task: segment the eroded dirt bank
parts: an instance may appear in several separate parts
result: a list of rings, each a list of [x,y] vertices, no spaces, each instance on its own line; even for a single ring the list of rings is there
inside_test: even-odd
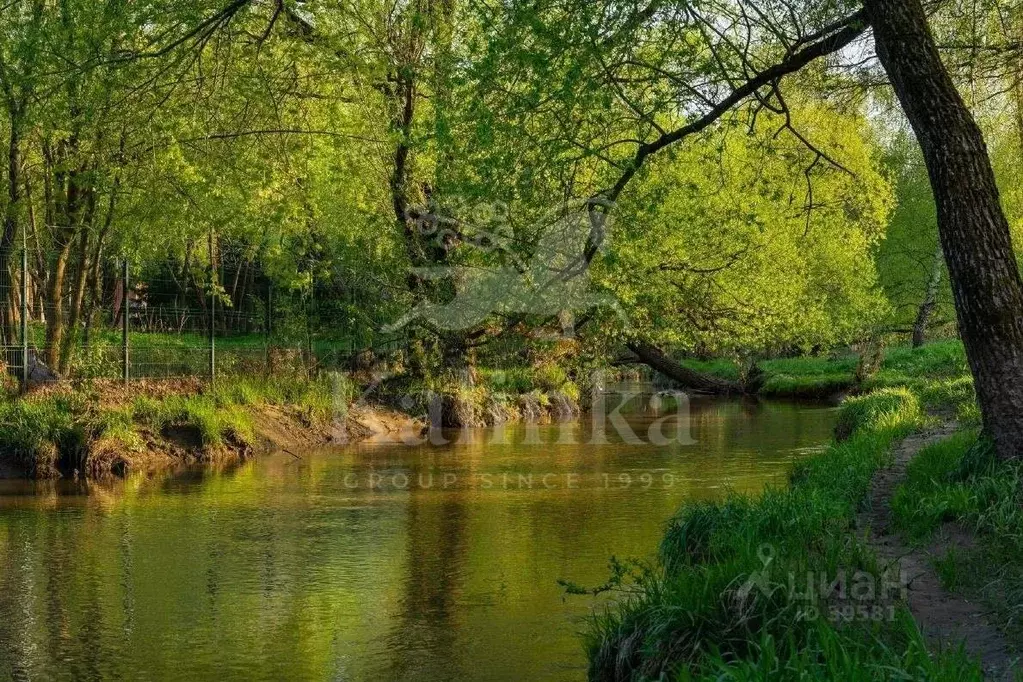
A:
[[[332,444],[342,445],[363,441],[414,442],[420,438],[431,418],[438,426],[468,428],[518,421],[545,422],[579,415],[577,402],[561,393],[533,393],[495,396],[481,389],[478,396],[441,396],[417,417],[379,402],[355,401],[359,385],[350,378],[338,375],[318,380],[292,377],[269,380],[237,378],[214,385],[195,379],[132,382],[96,381],[74,387],[53,385],[34,388],[26,397],[0,403],[0,478],[99,478],[197,464],[224,465],[263,453],[298,450]]]
[[[200,464],[224,465],[274,451],[293,451],[330,444],[342,445],[370,439],[380,441],[408,439],[421,433],[425,425],[421,420],[382,405],[345,405],[339,409],[327,396],[308,390],[269,396],[234,387],[216,393],[197,379],[138,383],[97,382],[85,387],[40,387],[23,399],[5,404],[0,420],[0,478],[94,478],[151,472],[176,466]]]

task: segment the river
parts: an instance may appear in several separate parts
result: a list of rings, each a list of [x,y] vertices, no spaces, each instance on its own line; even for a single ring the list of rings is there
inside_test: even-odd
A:
[[[298,680],[581,680],[586,662],[578,634],[595,603],[593,597],[565,596],[558,579],[594,586],[607,580],[609,557],[651,557],[667,520],[685,501],[720,498],[730,490],[754,494],[768,485],[784,485],[793,462],[819,449],[830,437],[835,414],[823,406],[694,398],[687,422],[664,423],[647,409],[628,410],[622,420],[646,441],[652,423],[666,439],[633,444],[621,428],[594,428],[589,417],[577,423],[446,434],[448,445],[365,444],[344,449],[262,457],[223,471],[194,470],[94,484],[0,481],[0,679]]]

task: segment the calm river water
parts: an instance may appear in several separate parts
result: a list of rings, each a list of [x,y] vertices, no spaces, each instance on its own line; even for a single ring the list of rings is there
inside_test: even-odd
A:
[[[250,680],[255,679],[366,680],[583,680],[585,662],[578,634],[595,601],[587,597],[564,597],[558,578],[595,586],[606,580],[608,557],[650,557],[667,519],[686,501],[721,497],[729,490],[749,492],[784,483],[792,464],[829,440],[835,412],[825,407],[694,399],[688,428],[693,443],[629,444],[609,428],[606,439],[594,438],[588,422],[461,434],[448,446],[363,445],[342,450],[264,457],[223,472],[195,471],[86,486],[0,481],[0,679]],[[641,435],[655,417],[640,410],[627,418]]]

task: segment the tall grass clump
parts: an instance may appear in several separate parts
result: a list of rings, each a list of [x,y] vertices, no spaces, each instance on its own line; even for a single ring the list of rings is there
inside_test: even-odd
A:
[[[57,395],[40,399],[20,400],[0,403],[0,447],[15,464],[33,476],[50,476],[56,473],[60,465],[77,462],[85,455],[88,439],[88,425],[83,417],[87,406],[74,395]]]
[[[803,639],[788,634],[780,639],[764,633],[752,648],[750,656],[739,660],[729,659],[719,654],[709,655],[704,679],[746,681],[791,680],[840,680],[844,682],[878,682],[896,679],[928,680],[934,682],[979,682],[984,679],[979,666],[969,660],[961,650],[942,651],[933,657],[911,616],[905,609],[899,609],[888,630],[886,643],[880,644],[869,627],[846,627],[840,630],[826,623],[816,622],[808,629]],[[697,679],[696,675],[683,671],[678,677],[679,681]]]
[[[983,454],[983,445],[978,442],[977,430],[963,430],[947,439],[924,448],[908,463],[906,480],[897,488],[892,500],[893,515],[899,527],[911,538],[924,539],[946,521],[963,520],[975,520],[982,507],[992,500],[980,498],[978,484],[981,479],[989,479],[989,475],[976,476],[983,471],[986,475],[992,467],[986,464],[978,468],[982,471],[965,472],[967,467],[974,468],[967,460],[971,449]],[[1002,480],[1009,480],[999,475]]]
[[[348,376],[340,373],[328,373],[314,380],[298,376],[279,376],[271,378],[253,377],[237,377],[217,384],[210,394],[216,405],[222,408],[266,404],[285,406],[296,410],[307,423],[319,425],[326,424],[336,416],[344,416],[357,393],[356,386]]]
[[[638,574],[619,602],[594,619],[586,639],[591,680],[685,679],[717,679],[726,669],[745,679],[791,677],[837,669],[871,671],[867,679],[888,679],[881,671],[899,671],[911,678],[928,664],[925,657],[908,655],[906,643],[919,638],[911,620],[856,622],[837,627],[828,620],[829,604],[822,595],[791,589],[860,570],[881,580],[875,559],[851,532],[855,513],[867,493],[873,473],[890,460],[892,443],[920,426],[923,416],[919,401],[910,391],[889,389],[847,401],[839,418],[846,436],[822,454],[797,466],[788,489],[770,489],[757,499],[736,495],[722,502],[687,505],[669,522],[656,565]],[[971,668],[963,661],[957,671],[969,679]]]
[[[907,388],[882,388],[866,395],[849,398],[843,403],[835,429],[838,440],[846,440],[858,431],[883,435],[905,436],[921,424],[923,415],[919,401],[916,395]]]
[[[132,413],[136,421],[156,432],[166,433],[170,430],[188,429],[198,437],[198,445],[204,449],[215,449],[227,444],[247,446],[255,443],[253,413],[245,408],[262,405],[274,405],[294,410],[307,424],[321,426],[327,424],[340,412],[345,413],[355,393],[354,385],[345,375],[337,374],[311,380],[301,378],[277,377],[273,379],[253,378],[234,378],[220,382],[206,392],[195,395],[172,395],[159,399],[140,397],[133,402]]]
[[[139,444],[139,437],[128,411],[96,407],[85,393],[78,391],[49,393],[0,403],[0,450],[8,461],[32,477],[53,477],[63,472],[84,471],[90,454],[96,442],[119,443],[131,448]]]
[[[922,449],[908,466],[906,480],[896,489],[892,506],[896,524],[911,537],[921,540],[927,539],[946,522],[957,522],[979,533],[980,537],[995,540],[1001,549],[1014,554],[1016,562],[1023,563],[1023,462],[998,460],[990,442],[974,428],[954,433],[949,438]]]

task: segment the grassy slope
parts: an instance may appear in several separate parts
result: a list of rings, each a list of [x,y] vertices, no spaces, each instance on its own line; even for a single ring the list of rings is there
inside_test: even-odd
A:
[[[848,437],[797,468],[787,490],[770,490],[760,498],[736,497],[722,503],[685,506],[669,524],[656,564],[634,574],[623,601],[593,620],[587,640],[592,680],[649,679],[811,679],[876,680],[899,679],[981,679],[977,665],[952,651],[930,656],[909,613],[900,607],[882,611],[881,618],[832,619],[834,602],[808,598],[798,586],[836,576],[839,569],[877,575],[876,560],[853,534],[851,524],[876,470],[889,462],[892,443],[931,420],[927,412],[953,414],[974,423],[977,415],[962,348],[957,342],[943,342],[915,350],[893,348],[865,395],[844,402],[838,431]],[[964,465],[963,447],[973,436],[966,434],[940,452],[921,455],[906,485],[915,487],[894,505],[909,527],[934,526],[938,519],[967,514],[1023,539],[1023,513],[1019,512],[1018,476],[990,469],[981,459]],[[777,361],[765,367],[804,387],[853,372],[854,359]],[[736,588],[764,568],[765,546],[770,553],[769,594],[758,589],[746,595]],[[931,494],[921,511],[911,503],[923,488]],[[725,373],[724,363],[701,365],[701,369]],[[965,478],[970,484],[948,479],[950,470]],[[971,486],[971,495],[955,487]]]
[[[974,412],[970,419],[977,419],[972,401],[972,382],[962,345],[956,339],[929,344],[921,348],[895,347],[888,350],[881,371],[860,389],[868,390],[886,386],[905,386],[926,394],[921,396],[928,404],[938,408],[945,406]],[[858,359],[855,355],[847,354],[834,357],[804,357],[767,360],[759,364],[768,377],[760,393],[768,397],[820,397],[855,388],[855,375]],[[738,378],[736,365],[727,359],[706,361],[686,360],[682,363],[697,370],[734,380]]]
[[[347,404],[354,390],[348,381],[339,375],[337,380],[330,376],[318,381],[277,377],[273,381],[254,378],[228,378],[217,383],[215,387],[201,386],[196,390],[146,392],[143,387],[136,385],[131,390],[132,397],[110,401],[113,385],[87,384],[77,388],[56,389],[32,394],[23,399],[0,401],[0,453],[15,470],[41,477],[53,476],[60,470],[75,469],[93,476],[108,473],[110,462],[100,459],[100,453],[111,453],[130,461],[133,455],[143,455],[149,441],[171,427],[194,435],[198,457],[211,457],[228,445],[241,450],[254,445],[253,412],[247,406],[272,405],[287,407],[298,419],[311,423],[326,423],[332,416],[335,404]],[[339,389],[342,403],[334,401]]]
[[[825,397],[854,387],[854,376],[857,364],[857,356],[848,355],[834,358],[819,357],[774,359],[761,362],[760,367],[767,375],[767,379],[759,394],[769,397]],[[736,365],[728,360],[714,360],[708,361],[686,360],[682,363],[695,370],[734,380],[739,379]]]
[[[327,427],[337,409],[346,409],[357,389],[348,375],[329,373],[318,380],[309,380],[297,374],[282,373],[270,379],[240,374],[223,376],[213,388],[198,379],[130,384],[126,389],[119,381],[99,380],[33,392],[23,399],[0,397],[0,468],[10,468],[15,475],[50,477],[76,469],[86,476],[107,474],[118,461],[129,468],[145,467],[147,451],[159,451],[181,437],[170,438],[168,431],[187,436],[188,457],[203,460],[215,459],[218,454],[245,451],[259,444],[255,421],[267,416],[259,408],[273,406],[285,409],[293,420],[312,427]],[[470,390],[442,382],[403,384],[394,396],[379,387],[375,397],[412,411],[426,413],[430,394],[452,395],[455,403],[480,423],[518,418],[524,412],[539,419],[560,408],[575,408],[580,398],[579,388],[556,364],[505,371],[481,370],[478,385]]]

